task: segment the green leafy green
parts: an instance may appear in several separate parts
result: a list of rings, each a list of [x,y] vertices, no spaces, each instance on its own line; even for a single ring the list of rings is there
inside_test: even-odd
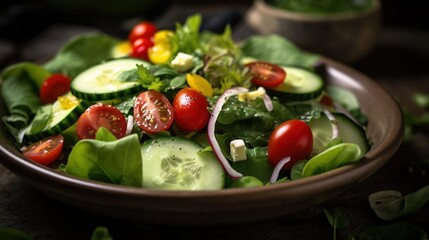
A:
[[[232,183],[227,187],[231,188],[250,187],[256,187],[263,186],[263,184],[260,180],[255,177],[251,176],[243,176],[243,177],[236,179],[232,180]]]
[[[140,143],[137,134],[132,134],[115,141],[111,141],[107,142],[93,139],[85,139],[78,142],[74,147],[69,155],[67,165],[64,167],[66,172],[75,176],[104,182],[141,187],[142,185],[142,162],[140,148]]]
[[[91,240],[113,240],[113,239],[110,234],[107,228],[105,227],[100,227],[102,226],[95,228],[92,235]]]
[[[261,181],[265,184],[269,182],[271,176],[273,171],[273,167],[269,163],[267,159],[267,147],[256,147],[254,148],[247,148],[246,150],[247,160],[234,162],[231,162],[231,166],[236,170],[246,176],[253,176]]]
[[[7,228],[1,227],[0,230],[0,240],[32,240],[33,238],[22,231],[17,229],[11,228]]]
[[[196,14],[188,17],[185,23],[182,25],[179,23],[176,24],[176,30],[174,35],[172,38],[171,42],[173,46],[173,51],[175,54],[179,52],[187,53],[192,54],[201,50],[200,39],[200,34],[199,32],[202,20],[201,14]]]
[[[400,223],[395,223],[383,226],[373,227],[367,229],[360,234],[360,240],[383,240],[387,239],[392,240],[411,240],[409,239],[418,240],[427,240],[428,238],[427,234],[423,230],[416,226],[405,222],[398,222]]]
[[[92,33],[80,35],[72,39],[61,48],[54,58],[45,64],[45,66],[49,71],[61,73],[65,74],[72,78],[73,78],[81,72],[93,66],[101,63],[104,61],[112,58],[112,50],[119,40],[113,37],[99,33]]]
[[[305,68],[312,69],[317,61],[319,60],[319,56],[312,54],[304,52],[297,47],[291,42],[284,38],[278,35],[271,35],[267,36],[253,36],[244,41],[241,47],[242,53],[245,56],[257,59],[274,63],[282,66],[287,65],[301,66]]]
[[[35,134],[43,130],[47,125],[51,116],[52,112],[52,104],[48,104],[39,108],[31,124],[30,130],[27,132],[30,134]]]
[[[44,79],[50,75],[50,72],[38,65],[32,63],[22,62],[8,67],[1,75],[3,82],[1,90],[5,105],[8,111],[9,115],[2,118],[3,121],[19,144],[22,140],[19,134],[20,130],[27,126],[40,107],[41,103],[39,97],[39,87],[42,83]]]
[[[336,240],[337,238],[337,229],[341,229],[346,227],[349,223],[349,220],[345,213],[338,208],[335,209],[331,211],[324,209],[324,213],[331,226],[333,227],[333,239]]]
[[[290,174],[291,180],[296,180],[302,178],[302,172],[304,168],[304,167],[307,163],[307,160],[302,160],[298,161],[292,166]]]
[[[400,192],[391,190],[382,191],[374,193],[369,196],[370,207],[374,210],[378,217],[384,220],[392,220],[416,212],[424,206],[429,199],[429,185],[424,187],[413,193],[403,196]]]
[[[109,142],[117,140],[117,139],[108,129],[104,127],[100,127],[97,131],[96,134],[96,140],[107,142]]]
[[[345,165],[353,163],[359,160],[360,158],[361,151],[358,145],[351,143],[341,143],[334,146],[326,150],[310,159],[305,166],[302,172],[302,177],[307,177],[315,175],[335,169]]]
[[[354,119],[362,125],[366,124],[367,122],[367,117],[360,110],[360,105],[358,100],[355,94],[349,90],[336,86],[328,86],[327,85],[326,90],[331,98],[342,107],[351,114]]]

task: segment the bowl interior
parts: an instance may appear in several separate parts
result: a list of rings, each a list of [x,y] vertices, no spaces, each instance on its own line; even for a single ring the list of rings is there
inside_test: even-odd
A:
[[[368,135],[373,144],[371,149],[358,164],[346,166],[335,170],[312,177],[284,183],[261,187],[192,192],[188,191],[172,191],[152,190],[114,185],[81,179],[66,175],[56,170],[28,161],[13,144],[13,140],[2,122],[0,132],[0,163],[30,184],[41,191],[57,199],[79,208],[85,209],[100,214],[127,220],[161,224],[190,225],[235,224],[273,218],[289,214],[323,202],[337,195],[373,174],[386,163],[399,147],[403,133],[403,124],[401,112],[397,104],[391,96],[377,84],[363,75],[337,62],[325,59],[328,66],[328,83],[344,87],[354,92],[358,98],[363,112],[368,116]],[[1,114],[2,118],[7,112],[0,96]]]

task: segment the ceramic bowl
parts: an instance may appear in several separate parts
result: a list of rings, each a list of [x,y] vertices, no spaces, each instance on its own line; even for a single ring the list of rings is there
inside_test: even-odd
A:
[[[357,13],[344,13],[332,15],[317,15],[288,11],[274,7],[266,3],[262,0],[255,0],[253,5],[248,11],[246,15],[246,23],[259,34],[278,34],[290,40],[303,49],[329,57],[345,63],[350,63],[355,62],[369,53],[375,45],[377,40],[381,25],[381,6],[379,0],[374,0],[373,6],[369,9],[363,12]]]
[[[401,112],[397,104],[391,96],[377,84],[360,73],[335,61],[324,60],[328,67],[327,72],[329,84],[340,86],[353,91],[357,96],[360,102],[362,110],[369,118],[368,134],[373,144],[370,150],[358,164],[347,166],[325,173],[304,179],[261,187],[229,189],[213,191],[166,191],[145,189],[108,184],[77,178],[27,160],[14,145],[12,140],[2,122],[0,134],[0,163],[40,191],[54,198],[69,204],[75,207],[85,209],[103,215],[121,219],[153,224],[184,225],[204,225],[233,224],[265,220],[287,215],[321,203],[338,195],[373,174],[385,164],[400,146],[403,132],[403,124]],[[3,102],[0,102],[1,117],[6,114]]]

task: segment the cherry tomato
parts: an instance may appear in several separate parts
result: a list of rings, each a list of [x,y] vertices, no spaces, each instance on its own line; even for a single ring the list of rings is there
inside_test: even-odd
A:
[[[131,56],[133,57],[142,59],[147,61],[149,60],[148,55],[148,51],[154,44],[152,40],[148,38],[139,38],[134,41],[132,45]]]
[[[118,139],[124,136],[126,131],[127,126],[127,122],[123,114],[115,107],[110,105],[98,103],[91,106],[80,116],[76,124],[76,128],[77,134],[80,139],[95,139],[97,130],[101,127],[105,127],[107,129]]]
[[[284,122],[274,129],[270,137],[268,143],[268,159],[271,165],[275,166],[279,161],[286,157],[290,156],[291,158],[289,162],[284,165],[283,169],[289,169],[293,166],[296,161],[303,160],[308,158],[312,150],[313,144],[313,137],[311,129],[306,123],[300,120],[293,119]]]
[[[189,132],[202,130],[206,126],[209,119],[210,114],[208,110],[208,104],[207,100],[205,96],[199,92],[191,88],[184,88],[178,92],[174,99],[173,103],[174,115],[174,121],[180,129]]]
[[[54,135],[56,136],[51,136],[43,139],[28,146],[23,149],[23,154],[28,158],[39,163],[44,165],[48,165],[55,161],[61,154],[64,143],[64,137],[61,135]]]
[[[143,130],[148,133],[156,133],[162,131],[168,130],[172,124],[174,116],[173,108],[171,104],[167,98],[161,93],[157,91],[151,90],[140,93],[134,104],[134,118],[138,126]]]
[[[135,25],[130,32],[128,38],[131,44],[132,43],[137,39],[142,38],[148,38],[148,39],[152,38],[157,31],[157,29],[155,25],[149,22],[145,21],[144,21]]]
[[[281,84],[284,80],[286,76],[286,72],[280,66],[267,62],[258,61],[256,62],[252,62],[245,65],[250,68],[251,73],[253,74],[252,83],[258,86],[270,88],[275,87]]]
[[[39,94],[41,101],[43,104],[52,103],[56,101],[59,96],[63,95],[69,91],[70,91],[70,86],[71,82],[70,78],[62,74],[53,74],[45,80],[40,88]]]

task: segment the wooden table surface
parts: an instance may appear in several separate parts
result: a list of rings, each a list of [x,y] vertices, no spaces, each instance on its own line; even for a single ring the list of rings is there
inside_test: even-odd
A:
[[[409,193],[429,184],[429,133],[422,131],[417,133],[413,141],[404,143],[390,161],[379,171],[369,178],[353,187],[346,192],[322,204],[290,216],[244,225],[200,227],[181,227],[148,225],[111,219],[75,208],[53,199],[32,188],[12,173],[0,165],[0,227],[10,227],[24,231],[36,239],[90,239],[93,230],[98,226],[106,226],[114,239],[280,239],[332,239],[332,230],[323,213],[323,209],[341,208],[350,217],[350,224],[344,229],[338,231],[338,239],[344,239],[350,234],[357,237],[365,229],[369,227],[380,226],[396,222],[407,222],[418,226],[429,234],[429,206],[427,205],[418,212],[395,221],[387,222],[377,218],[368,203],[368,195],[377,191],[391,189]],[[392,27],[386,26],[382,31],[377,46],[366,58],[349,65],[368,76],[381,85],[397,99],[401,105],[416,114],[420,112],[413,102],[411,97],[416,91],[429,93],[429,30]],[[98,26],[85,26],[78,24],[67,23],[50,25],[38,35],[34,35],[29,41],[24,41],[18,45],[0,42],[0,63],[2,68],[13,61],[46,59],[54,53],[61,44],[73,35],[95,29],[109,31]],[[169,27],[174,21],[182,21],[186,16],[195,12],[202,12],[208,21],[206,27],[211,28],[218,26],[222,19],[214,17],[220,15],[233,21],[234,39],[240,40],[254,34],[245,24],[242,19],[245,9],[241,6],[223,4],[204,8],[196,6],[174,4],[162,14],[152,20],[159,25]],[[8,50],[3,52],[3,45]]]

